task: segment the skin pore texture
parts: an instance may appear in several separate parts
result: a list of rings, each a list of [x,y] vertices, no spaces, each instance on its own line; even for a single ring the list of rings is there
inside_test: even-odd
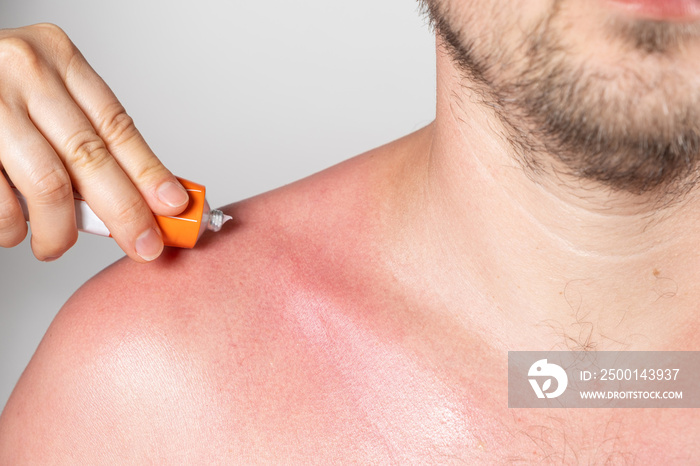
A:
[[[122,260],[86,283],[60,311],[0,417],[0,464],[77,463],[163,464],[204,463],[400,464],[413,463],[692,464],[700,463],[700,416],[691,409],[507,409],[507,350],[699,350],[697,304],[700,300],[697,243],[700,212],[694,183],[698,61],[693,23],[652,24],[604,1],[441,1],[430,2],[438,29],[436,121],[421,130],[296,183],[223,209],[234,218],[219,234],[203,238],[194,251],[172,250],[149,266]],[[555,86],[550,97],[537,83]],[[556,103],[575,102],[574,108],[554,108]],[[575,76],[584,81],[566,84],[559,80]],[[453,60],[460,47],[471,53]],[[538,56],[533,43],[550,52]]]

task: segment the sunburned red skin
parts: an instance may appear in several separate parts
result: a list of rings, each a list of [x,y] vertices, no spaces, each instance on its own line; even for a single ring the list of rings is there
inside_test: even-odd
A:
[[[507,408],[507,349],[491,338],[445,317],[438,303],[397,279],[391,262],[387,261],[381,186],[376,185],[399,142],[285,188],[224,209],[233,218],[219,234],[204,236],[195,250],[171,250],[148,267],[123,260],[88,282],[60,312],[19,384],[0,423],[0,464],[47,464],[59,460],[72,464],[271,464],[483,464],[508,462],[570,464],[690,463],[700,455],[694,433],[700,430],[693,410],[516,410]],[[477,302],[462,302],[459,309],[469,314]]]

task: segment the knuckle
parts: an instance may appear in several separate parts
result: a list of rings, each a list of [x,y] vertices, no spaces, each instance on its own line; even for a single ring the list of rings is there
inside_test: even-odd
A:
[[[65,171],[57,168],[43,175],[33,182],[34,190],[33,200],[44,205],[49,204],[57,204],[73,200],[73,191],[70,179]]]
[[[58,69],[63,75],[67,74],[70,69],[74,67],[77,58],[81,58],[82,56],[79,51],[70,38],[60,27],[52,23],[40,23],[29,27],[36,35],[40,39],[41,43],[51,58],[58,65]]]
[[[31,26],[39,35],[42,39],[44,43],[54,51],[63,52],[67,51],[72,52],[75,48],[74,44],[64,30],[55,24],[51,23],[40,23]]]
[[[41,31],[51,36],[58,37],[67,37],[67,34],[57,25],[53,23],[47,22],[43,22],[32,25],[28,28]]]
[[[140,182],[157,181],[162,180],[163,178],[171,176],[170,172],[163,166],[157,158],[152,157],[141,163],[134,174],[134,179]]]
[[[36,77],[42,80],[46,78],[46,74],[52,67],[47,65],[48,61],[56,60],[60,63],[69,63],[74,55],[78,54],[77,49],[65,32],[59,27],[50,23],[42,23],[16,30],[12,33],[0,38],[0,63],[7,72],[20,73],[24,76]]]
[[[105,146],[104,142],[91,131],[85,130],[76,134],[67,141],[66,145],[68,153],[68,162],[73,166],[82,169],[89,169],[91,170],[98,169],[109,161],[110,156]]]
[[[15,36],[11,36],[0,39],[0,62],[5,64],[10,69],[27,71],[27,69],[34,70],[40,70],[42,67],[42,61],[39,52],[31,42],[23,38]]]
[[[145,209],[144,207],[144,203],[140,197],[136,196],[127,196],[121,198],[115,207],[115,220],[121,225],[132,225],[138,222],[142,215]]]
[[[132,139],[138,135],[138,131],[135,126],[133,119],[127,114],[124,108],[121,104],[117,103],[112,105],[103,112],[103,117],[101,118],[102,124],[100,128],[100,132],[108,143],[117,145],[122,144]]]

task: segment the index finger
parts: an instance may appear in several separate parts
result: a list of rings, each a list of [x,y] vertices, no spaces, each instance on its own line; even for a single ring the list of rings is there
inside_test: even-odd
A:
[[[137,260],[149,261],[154,259],[162,252],[163,244],[161,235],[152,213],[135,187],[107,149],[103,141],[96,133],[84,114],[65,92],[61,94],[60,90],[37,97],[43,105],[39,106],[30,99],[29,111],[33,122],[55,150],[69,175],[73,185],[81,194],[98,217],[104,221],[114,239],[129,256]]]
[[[61,76],[68,93],[85,115],[97,134],[104,142],[108,151],[112,155],[145,200],[152,211],[160,215],[176,215],[182,212],[188,203],[188,194],[174,176],[160,161],[150,148],[113,92],[88,63],[66,35],[55,26],[48,25],[48,29],[55,28],[60,32],[52,31],[69,45],[63,47],[68,55],[63,60],[66,64]]]

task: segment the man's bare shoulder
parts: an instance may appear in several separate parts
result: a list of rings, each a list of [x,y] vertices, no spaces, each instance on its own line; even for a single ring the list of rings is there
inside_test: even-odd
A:
[[[233,218],[220,233],[203,238],[193,251],[169,250],[155,263],[143,266],[124,259],[93,278],[74,295],[57,316],[13,394],[0,423],[0,462],[40,462],[48,457],[76,460],[209,459],[225,457],[265,460],[271,443],[290,446],[298,442],[298,430],[314,411],[329,409],[324,393],[334,389],[330,368],[320,365],[303,341],[321,337],[317,312],[357,299],[358,286],[367,294],[382,281],[367,274],[374,251],[370,240],[381,222],[374,206],[381,150],[357,158],[290,186],[224,208]],[[305,445],[306,449],[323,448],[322,438],[317,445]]]

